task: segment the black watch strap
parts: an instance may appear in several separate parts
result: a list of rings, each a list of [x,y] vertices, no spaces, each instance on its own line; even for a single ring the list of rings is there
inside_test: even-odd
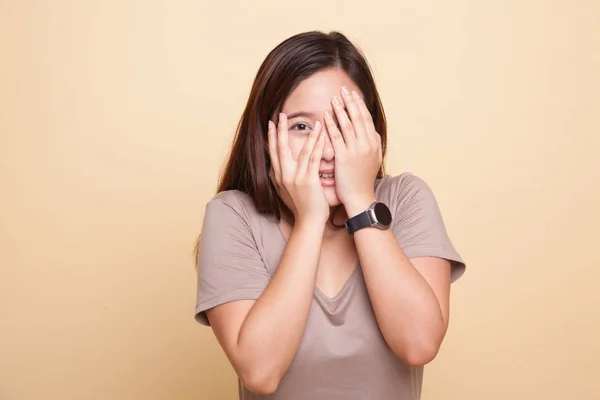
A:
[[[349,234],[351,235],[360,229],[371,226],[373,222],[369,214],[369,211],[364,211],[353,217],[346,220],[345,223],[346,228]]]

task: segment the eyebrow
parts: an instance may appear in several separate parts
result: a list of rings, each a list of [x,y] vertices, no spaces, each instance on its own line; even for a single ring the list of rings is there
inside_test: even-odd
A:
[[[304,111],[300,111],[298,112],[297,112],[290,114],[287,116],[288,120],[301,117],[314,118],[315,114],[313,113],[308,112]]]
[[[303,117],[311,118],[314,119],[315,115],[315,113],[313,113],[305,111],[300,111],[288,115],[287,118],[289,120],[296,118]],[[333,114],[334,119],[336,119],[336,116],[334,111],[332,111],[332,116]],[[347,112],[347,108],[344,104],[344,111]]]

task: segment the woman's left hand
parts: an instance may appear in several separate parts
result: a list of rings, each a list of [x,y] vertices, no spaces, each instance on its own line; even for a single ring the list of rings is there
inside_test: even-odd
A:
[[[355,92],[350,93],[344,86],[342,90],[342,102],[339,96],[335,96],[332,103],[341,131],[337,126],[331,114],[326,110],[325,115],[325,122],[335,153],[335,184],[337,196],[345,207],[347,214],[351,217],[365,210],[375,199],[374,184],[382,162],[382,153],[381,138],[374,126],[372,117],[361,97]],[[347,112],[343,109],[345,104]]]

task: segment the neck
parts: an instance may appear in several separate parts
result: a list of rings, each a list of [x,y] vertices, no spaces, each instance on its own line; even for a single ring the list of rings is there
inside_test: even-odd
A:
[[[330,217],[325,224],[324,237],[329,238],[340,233],[340,231],[345,231],[344,222],[348,217],[344,207],[341,205],[338,206],[330,207]],[[292,214],[287,210],[281,210],[282,212],[281,216],[284,224],[288,226],[291,230],[294,224],[294,218]]]
[[[344,221],[348,218],[344,207],[340,205],[341,206],[335,206],[330,208],[330,217],[325,226],[324,236],[329,237],[333,235],[338,234],[340,230],[344,230]]]

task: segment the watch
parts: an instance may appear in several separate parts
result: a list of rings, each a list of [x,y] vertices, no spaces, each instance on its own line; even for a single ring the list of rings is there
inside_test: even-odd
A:
[[[384,203],[375,201],[364,211],[346,220],[345,225],[346,229],[350,235],[363,228],[370,227],[375,227],[379,229],[387,229],[391,225],[392,217],[390,210]]]

